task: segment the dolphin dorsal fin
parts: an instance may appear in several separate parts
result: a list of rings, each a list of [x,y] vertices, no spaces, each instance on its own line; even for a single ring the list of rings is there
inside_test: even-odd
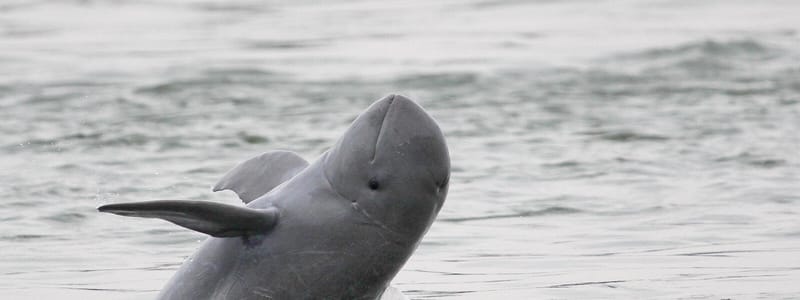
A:
[[[294,152],[286,151],[270,151],[247,160],[237,165],[224,176],[219,181],[214,187],[212,191],[229,190],[234,191],[243,202],[248,203],[257,198],[265,194],[274,188],[295,175],[307,167],[309,163]]]
[[[98,207],[99,212],[106,212],[124,216],[128,216],[148,218],[159,218],[183,227],[217,237],[225,237],[248,236],[267,232],[274,227],[278,219],[278,210],[274,206],[267,209],[258,209],[204,201],[164,200],[111,204]]]

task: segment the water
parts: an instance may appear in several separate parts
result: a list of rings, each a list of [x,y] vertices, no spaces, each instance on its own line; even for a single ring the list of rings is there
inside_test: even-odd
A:
[[[96,213],[95,207],[105,203],[157,199],[195,199],[237,204],[232,193],[210,193],[210,186],[235,163],[269,149],[290,149],[312,160],[334,142],[359,111],[381,96],[396,91],[416,99],[438,120],[447,137],[453,161],[450,195],[435,225],[393,284],[412,298],[495,299],[800,299],[800,42],[800,1],[771,1],[365,1],[189,1],[4,1],[0,5],[0,212],[0,287],[4,299],[59,298],[102,299],[150,299],[205,237],[157,220],[124,218]]]

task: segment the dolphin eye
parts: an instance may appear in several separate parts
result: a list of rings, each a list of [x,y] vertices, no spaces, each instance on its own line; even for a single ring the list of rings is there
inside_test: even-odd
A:
[[[369,188],[372,190],[376,190],[378,189],[380,185],[376,178],[371,178],[368,183]]]

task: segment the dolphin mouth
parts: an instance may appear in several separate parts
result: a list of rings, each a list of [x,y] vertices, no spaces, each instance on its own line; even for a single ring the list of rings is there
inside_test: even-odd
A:
[[[378,152],[378,147],[385,128],[386,119],[390,112],[394,103],[395,97],[397,95],[391,94],[393,95],[388,96],[387,100],[388,102],[386,110],[385,110],[381,119],[380,126],[377,132],[373,149],[373,154],[370,162],[374,162]]]

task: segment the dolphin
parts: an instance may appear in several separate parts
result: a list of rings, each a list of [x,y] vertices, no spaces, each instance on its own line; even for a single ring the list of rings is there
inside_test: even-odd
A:
[[[380,299],[383,294],[398,294],[389,283],[412,254],[440,211],[447,195],[450,170],[450,158],[443,134],[434,120],[418,105],[404,96],[390,95],[377,101],[356,118],[337,143],[310,164],[294,152],[282,151],[267,152],[238,164],[214,186],[213,191],[232,190],[246,205],[232,205],[206,201],[164,200],[101,205],[97,210],[118,215],[161,219],[211,236],[187,259],[160,293],[158,299]]]

